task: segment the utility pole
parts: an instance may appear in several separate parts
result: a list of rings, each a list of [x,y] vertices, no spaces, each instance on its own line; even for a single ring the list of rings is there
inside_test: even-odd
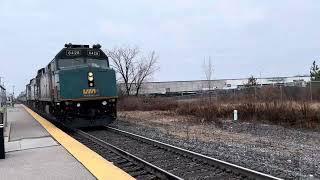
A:
[[[313,101],[312,90],[312,79],[310,82],[310,97],[311,103]]]
[[[281,103],[283,100],[283,92],[282,85],[280,85],[280,89],[281,99]]]
[[[263,66],[259,66],[258,68],[259,70],[260,80],[259,83],[261,87],[263,85],[262,78],[262,73],[264,70]]]
[[[260,86],[262,86],[262,74],[260,70]]]
[[[13,87],[12,92],[12,97],[11,102],[13,108],[14,106],[14,90],[15,86],[13,84],[12,89]]]
[[[255,96],[255,100],[257,100],[257,91],[256,86],[258,85],[254,85],[254,90]]]

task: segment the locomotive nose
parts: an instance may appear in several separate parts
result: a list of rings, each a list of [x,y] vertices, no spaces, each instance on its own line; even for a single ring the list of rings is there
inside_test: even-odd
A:
[[[98,68],[88,67],[82,67],[84,68],[71,69],[60,71],[60,86],[61,98],[68,99],[76,99],[87,98],[85,99],[91,98],[117,96],[116,82],[114,70],[110,69],[106,69],[102,70]]]

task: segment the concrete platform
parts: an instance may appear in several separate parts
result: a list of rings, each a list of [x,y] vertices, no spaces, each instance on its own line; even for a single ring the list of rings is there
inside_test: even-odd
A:
[[[7,120],[8,126],[5,130],[6,139],[5,140],[6,159],[0,161],[0,179],[44,179],[81,179],[85,180],[96,179],[86,168],[69,153],[66,149],[53,139],[49,133],[30,115],[25,110],[22,105],[17,105],[16,107],[7,109]]]
[[[49,147],[46,147],[30,149],[18,151],[11,152],[6,154],[6,160],[0,160],[0,179],[17,180],[26,179],[39,180],[50,179],[54,180],[55,179],[59,180],[62,179],[72,179],[76,180],[80,179],[86,180],[95,179],[93,175],[89,172],[77,161],[61,146],[53,146]]]
[[[10,132],[9,141],[13,141],[30,138],[46,137],[51,135],[38,123],[38,122],[34,120],[34,118],[27,113],[22,106],[18,105],[14,108],[8,108],[7,113],[7,121],[9,125],[10,123]]]

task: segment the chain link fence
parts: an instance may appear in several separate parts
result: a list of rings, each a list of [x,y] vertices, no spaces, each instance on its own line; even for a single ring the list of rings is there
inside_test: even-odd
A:
[[[183,99],[204,98],[209,98],[215,101],[226,102],[252,102],[259,101],[257,102],[286,101],[294,101],[315,102],[320,101],[320,81],[312,81],[303,86],[288,86],[284,84],[265,85],[249,86],[242,86],[235,89],[218,89],[207,91],[200,92],[193,94],[185,94],[187,95],[179,94],[180,95],[175,97],[179,99]]]
[[[243,101],[247,100],[252,101],[264,101],[262,102],[275,101],[319,101],[320,99],[320,81],[314,81],[309,83],[305,86],[288,86],[280,84],[264,86],[259,86],[245,87],[236,89],[228,90],[217,90],[216,94],[218,100],[237,101]]]
[[[237,115],[239,120],[254,121],[260,121],[265,123],[278,124],[288,127],[292,127],[316,129],[320,129],[320,112],[318,111],[320,106],[320,81],[315,81],[311,83],[306,83],[302,86],[291,86],[284,84],[249,86],[241,86],[235,89],[219,89],[194,92],[183,92],[160,95],[145,96],[133,97],[133,96],[125,98],[119,100],[119,110],[130,111],[134,110],[149,111],[157,110],[164,111],[170,111],[176,114],[198,117],[201,122],[213,122],[220,127],[222,119],[231,119],[235,110],[237,110]]]

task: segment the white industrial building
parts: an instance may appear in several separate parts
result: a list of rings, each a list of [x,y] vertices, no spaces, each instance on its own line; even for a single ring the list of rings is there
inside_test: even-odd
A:
[[[177,81],[155,82],[147,82],[143,84],[139,94],[162,94],[180,92],[196,92],[205,91],[211,89],[235,89],[239,88],[244,87],[244,85],[248,83],[248,78],[243,78],[239,79],[220,79],[209,81],[205,80],[183,81]],[[305,87],[310,80],[310,76],[294,76],[290,77],[277,77],[261,78],[257,78],[257,85],[275,85],[292,86],[296,86]],[[119,87],[124,87],[121,83]]]

